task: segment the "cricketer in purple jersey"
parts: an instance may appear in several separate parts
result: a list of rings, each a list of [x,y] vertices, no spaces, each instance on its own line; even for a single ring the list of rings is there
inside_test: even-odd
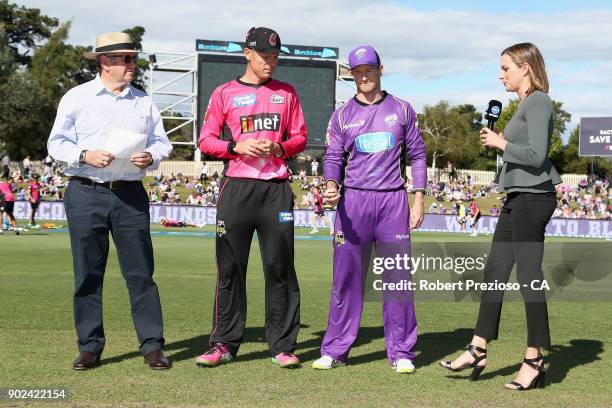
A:
[[[328,144],[323,167],[328,190],[325,195],[330,203],[339,200],[334,229],[333,282],[327,330],[321,348],[321,358],[313,362],[313,368],[325,369],[340,365],[347,361],[350,349],[358,334],[365,291],[381,290],[384,327],[388,360],[399,373],[413,373],[414,349],[417,338],[417,325],[412,292],[405,288],[396,290],[384,285],[411,280],[410,269],[402,270],[399,266],[386,269],[381,273],[378,289],[365,287],[372,248],[375,244],[377,258],[393,258],[410,254],[410,229],[421,226],[423,215],[423,191],[426,181],[426,153],[422,136],[417,125],[416,113],[408,103],[380,90],[382,67],[379,56],[371,46],[360,46],[349,53],[349,65],[359,93],[345,105],[332,114],[328,130]],[[417,192],[416,209],[411,221],[403,171],[410,160],[414,188]],[[342,195],[335,190],[342,185]]]
[[[323,167],[326,181],[331,180],[344,187],[362,190],[388,191],[402,189],[406,181],[402,175],[406,164],[406,156],[410,158],[414,189],[424,189],[426,184],[426,158],[424,142],[417,124],[417,116],[410,104],[383,91],[383,97],[375,103],[368,105],[354,98],[333,113],[328,128],[328,144]]]

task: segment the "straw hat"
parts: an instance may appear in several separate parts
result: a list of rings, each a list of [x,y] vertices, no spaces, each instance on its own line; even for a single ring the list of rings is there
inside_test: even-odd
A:
[[[87,52],[82,55],[88,59],[95,60],[100,55],[110,53],[132,53],[136,54],[139,52],[135,50],[134,45],[129,35],[130,34],[119,32],[111,32],[102,34],[96,38],[96,46],[94,52]]]

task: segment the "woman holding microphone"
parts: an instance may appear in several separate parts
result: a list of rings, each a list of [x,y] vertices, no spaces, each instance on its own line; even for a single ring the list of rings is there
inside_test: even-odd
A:
[[[494,234],[491,248],[484,274],[485,282],[507,282],[513,266],[517,264],[517,277],[525,304],[527,323],[527,346],[522,365],[514,381],[505,385],[508,390],[524,390],[537,387],[544,388],[546,372],[540,352],[540,347],[550,347],[550,339],[547,306],[544,292],[531,283],[543,281],[542,262],[545,229],[556,206],[556,195],[554,185],[563,182],[548,157],[554,122],[552,101],[547,94],[549,87],[544,61],[537,47],[530,43],[519,43],[505,49],[501,54],[501,69],[500,78],[507,92],[516,92],[520,101],[519,107],[505,128],[505,135],[484,127],[480,134],[483,145],[500,149],[503,153],[503,165],[497,180],[499,191],[507,191],[507,202],[503,207]],[[486,365],[486,348],[489,341],[497,339],[504,291],[483,291],[478,318],[472,340],[467,350],[453,361],[439,362],[443,367],[452,371],[460,371],[467,368],[473,368],[471,379],[475,381]]]

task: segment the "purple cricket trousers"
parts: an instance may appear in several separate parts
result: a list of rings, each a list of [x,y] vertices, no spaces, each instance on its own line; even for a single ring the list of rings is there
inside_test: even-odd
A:
[[[333,281],[327,330],[321,348],[321,355],[327,355],[337,360],[346,361],[351,347],[358,334],[363,306],[365,287],[365,279],[369,269],[370,257],[373,244],[376,249],[376,257],[410,256],[409,215],[407,192],[403,189],[395,191],[366,191],[346,188],[339,204],[334,227],[335,233],[333,263]],[[383,291],[382,311],[388,361],[392,363],[401,358],[415,359],[413,348],[417,339],[417,325],[412,294],[408,291]],[[398,282],[403,279],[410,279],[410,272],[403,270],[387,270],[377,278],[387,282]]]

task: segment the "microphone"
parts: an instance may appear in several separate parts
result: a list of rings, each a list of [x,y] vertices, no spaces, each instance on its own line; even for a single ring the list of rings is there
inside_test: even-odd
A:
[[[487,121],[487,127],[493,131],[495,123],[499,119],[502,109],[502,103],[499,101],[494,99],[489,101],[488,107],[485,113],[484,117]],[[488,147],[485,147],[484,155],[487,156],[488,154]]]

